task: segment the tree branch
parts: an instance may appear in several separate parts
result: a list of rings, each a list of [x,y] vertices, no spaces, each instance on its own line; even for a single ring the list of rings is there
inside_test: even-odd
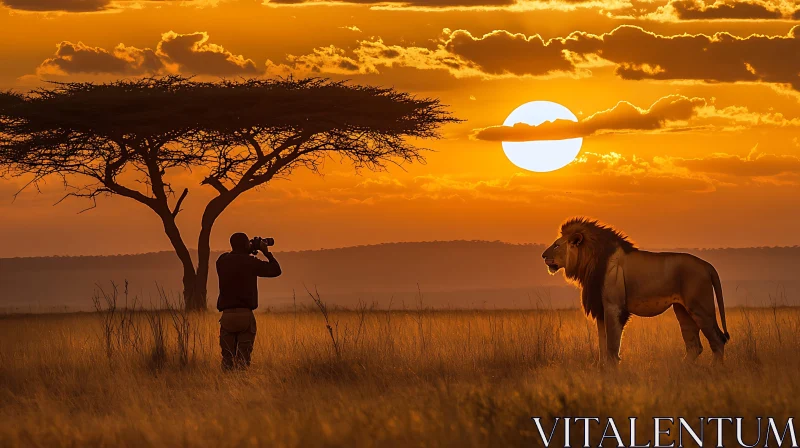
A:
[[[285,165],[284,158],[279,157],[281,152],[291,147],[295,148],[294,154],[303,143],[308,141],[313,135],[311,132],[305,131],[296,134],[288,138],[281,144],[276,147],[268,154],[260,158],[247,169],[242,175],[234,188],[236,190],[245,191],[254,187],[271,179],[275,172],[272,168],[276,165]],[[266,173],[258,175],[256,173],[264,167],[270,160],[277,160],[273,166],[268,169]],[[289,159],[294,160],[290,156]]]
[[[201,185],[210,185],[216,189],[220,194],[224,194],[228,192],[228,188],[224,186],[218,178],[209,176],[204,179],[201,183]]]
[[[167,194],[172,192],[169,184],[165,183],[163,178],[164,174],[164,170],[159,164],[159,152],[162,147],[152,144],[149,138],[145,138],[147,149],[142,152],[145,154],[145,163],[148,173],[150,187],[155,198],[168,212],[169,210],[167,202]]]
[[[107,189],[113,193],[136,200],[146,205],[155,210],[155,206],[154,199],[149,197],[137,190],[128,188],[117,183],[113,177],[117,174],[111,170],[108,164],[106,166],[104,177],[96,177]]]
[[[183,201],[186,197],[187,196],[189,191],[188,188],[185,188],[178,200],[172,213],[174,219],[181,210],[180,207]]]
[[[265,156],[262,149],[260,144],[251,135],[247,135],[245,138],[252,146],[254,150],[255,150],[259,160],[264,160]]]

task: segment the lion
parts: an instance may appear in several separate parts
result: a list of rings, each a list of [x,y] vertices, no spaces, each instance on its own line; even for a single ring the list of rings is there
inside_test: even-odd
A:
[[[727,328],[722,291],[718,273],[711,264],[695,256],[684,253],[658,253],[639,250],[627,236],[607,225],[585,218],[572,218],[562,224],[559,238],[541,255],[550,273],[554,274],[563,269],[566,279],[580,285],[582,306],[586,315],[596,320],[599,343],[599,361],[601,365],[609,361],[615,365],[620,361],[619,351],[622,332],[631,314],[644,317],[657,316],[672,307],[678,320],[686,348],[686,359],[691,362],[697,358],[703,350],[699,334],[701,330],[712,350],[715,362],[723,362],[725,344],[730,338]],[[716,294],[723,331],[717,323],[714,299]]]

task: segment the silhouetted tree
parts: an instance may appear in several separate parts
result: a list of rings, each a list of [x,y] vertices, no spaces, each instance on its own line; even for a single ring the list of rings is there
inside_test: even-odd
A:
[[[422,150],[408,140],[419,138],[438,138],[441,125],[456,121],[436,99],[421,99],[392,89],[358,85],[315,78],[304,79],[201,82],[178,76],[104,83],[59,83],[24,94],[0,93],[0,165],[8,176],[31,175],[31,186],[50,176],[59,176],[71,196],[95,199],[100,195],[119,195],[138,201],[156,212],[183,267],[184,296],[189,309],[205,308],[210,250],[209,241],[214,221],[240,195],[275,178],[287,175],[300,166],[317,172],[326,158],[336,156],[353,164],[356,169],[383,170],[388,163],[423,161]],[[189,191],[185,187],[178,196],[167,174],[179,170],[199,171],[205,176],[201,183],[215,190],[215,196],[205,205],[198,241],[198,262],[196,267],[175,220]]]

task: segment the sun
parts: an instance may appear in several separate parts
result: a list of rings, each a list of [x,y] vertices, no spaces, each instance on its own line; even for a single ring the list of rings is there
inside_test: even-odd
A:
[[[548,172],[560,169],[575,159],[579,153],[582,145],[582,138],[570,138],[572,139],[527,141],[521,142],[502,142],[503,150],[510,161],[515,165],[526,170],[537,172]],[[517,123],[524,123],[533,126],[537,126],[547,121],[554,121],[559,119],[577,122],[577,117],[568,109],[562,105],[548,101],[532,101],[524,104],[515,109],[506,119],[502,125],[507,126],[512,126]]]

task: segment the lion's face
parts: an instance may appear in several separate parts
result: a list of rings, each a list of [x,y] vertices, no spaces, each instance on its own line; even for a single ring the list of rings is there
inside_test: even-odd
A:
[[[558,238],[548,249],[543,252],[542,257],[548,268],[549,272],[554,274],[563,268],[567,268],[569,260],[574,260],[578,247],[583,240],[583,236],[579,232],[571,235]]]

